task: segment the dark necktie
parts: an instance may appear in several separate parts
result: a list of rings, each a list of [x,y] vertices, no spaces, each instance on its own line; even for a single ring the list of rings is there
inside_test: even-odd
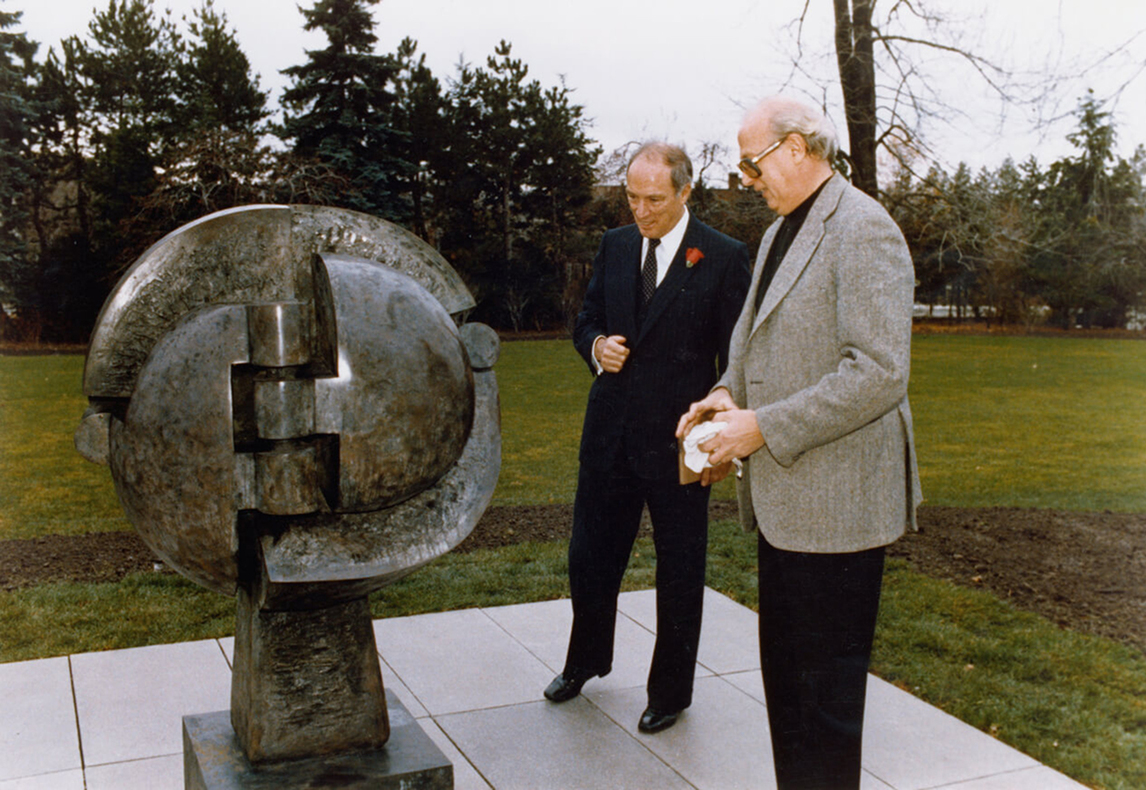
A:
[[[660,242],[659,238],[649,238],[648,243],[648,249],[641,273],[641,307],[646,306],[651,300],[657,284],[657,270],[656,249]]]

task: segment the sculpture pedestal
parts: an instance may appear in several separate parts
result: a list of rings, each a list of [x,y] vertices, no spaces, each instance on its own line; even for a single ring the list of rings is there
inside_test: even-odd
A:
[[[324,788],[351,790],[453,790],[453,766],[396,697],[386,692],[390,721],[390,737],[384,748],[262,764],[256,769],[247,760],[234,733],[228,710],[183,717],[184,763],[184,790],[317,790]]]
[[[386,702],[369,606],[366,597],[319,608],[281,611],[263,609],[243,586],[237,596],[231,703],[231,724],[245,755],[254,764],[381,748],[389,736]]]

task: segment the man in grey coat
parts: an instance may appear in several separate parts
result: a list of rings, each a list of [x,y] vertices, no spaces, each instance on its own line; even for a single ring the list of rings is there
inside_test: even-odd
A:
[[[732,335],[728,369],[709,395],[681,417],[677,432],[681,438],[701,420],[725,423],[721,432],[700,447],[711,454],[702,482],[712,483],[727,474],[733,458],[744,459],[744,474],[738,485],[741,521],[758,536],[761,658],[778,786],[782,790],[840,790],[859,787],[866,678],[880,595],[885,547],[914,525],[920,494],[907,395],[914,279],[912,263],[900,230],[882,207],[831,170],[837,146],[834,128],[818,110],[784,97],[772,97],[748,113],[738,136],[743,184],[759,191],[781,218],[765,231],[749,293]]]

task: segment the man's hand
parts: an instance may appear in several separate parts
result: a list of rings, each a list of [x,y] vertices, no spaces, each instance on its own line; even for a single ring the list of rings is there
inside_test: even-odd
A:
[[[625,346],[626,337],[618,335],[598,338],[594,344],[593,353],[604,371],[610,373],[619,373],[624,365],[631,350]]]
[[[702,486],[708,486],[716,484],[728,476],[734,466],[730,461],[718,466],[707,467],[702,470],[700,478],[700,482]]]
[[[755,412],[749,410],[733,409],[720,412],[712,422],[724,422],[728,425],[719,433],[699,445],[699,449],[710,453],[708,462],[715,467],[732,462],[732,458],[746,458],[766,444],[759,430]]]
[[[682,441],[687,434],[697,424],[713,417],[716,413],[734,410],[736,406],[728,390],[722,387],[711,392],[702,400],[691,404],[689,411],[682,415],[678,423],[676,434],[677,439]]]

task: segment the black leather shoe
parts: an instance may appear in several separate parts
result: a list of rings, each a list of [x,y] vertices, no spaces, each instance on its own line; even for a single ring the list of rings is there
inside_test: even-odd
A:
[[[643,713],[640,719],[638,726],[639,731],[646,733],[655,733],[666,729],[675,724],[679,717],[681,711],[673,711],[669,712],[659,711],[649,706]]]
[[[579,695],[584,684],[595,675],[584,675],[572,673],[567,677],[563,674],[557,675],[544,691],[545,698],[558,703],[567,701]]]

